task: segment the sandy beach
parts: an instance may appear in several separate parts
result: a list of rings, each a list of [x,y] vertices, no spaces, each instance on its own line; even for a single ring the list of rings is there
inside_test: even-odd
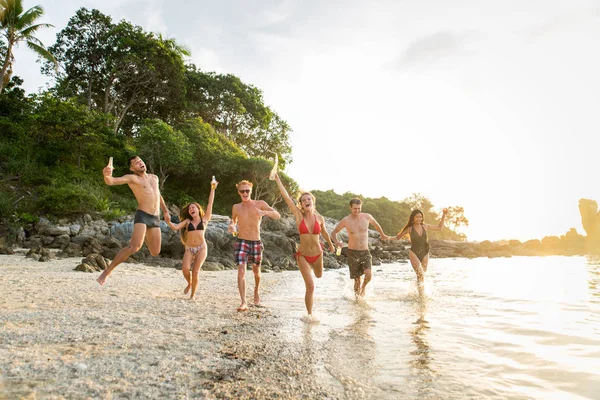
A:
[[[263,307],[253,307],[246,313],[235,312],[239,299],[236,283],[236,271],[201,272],[197,301],[191,303],[182,292],[185,283],[180,270],[125,263],[119,266],[103,288],[94,281],[99,274],[73,271],[82,258],[55,259],[49,262],[39,262],[17,254],[0,258],[0,399],[117,399],[149,398],[158,399],[284,398],[352,398],[340,388],[322,384],[315,369],[317,352],[283,339],[280,328],[285,321],[268,303],[269,292],[278,282],[278,273],[262,274]],[[250,270],[246,279],[249,296],[254,284]]]

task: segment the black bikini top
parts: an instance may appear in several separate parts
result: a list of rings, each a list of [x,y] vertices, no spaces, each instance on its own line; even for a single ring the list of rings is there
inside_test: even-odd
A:
[[[204,230],[204,225],[202,220],[200,220],[199,224],[195,228],[191,221],[190,222],[188,225],[187,230],[190,231],[200,230]]]

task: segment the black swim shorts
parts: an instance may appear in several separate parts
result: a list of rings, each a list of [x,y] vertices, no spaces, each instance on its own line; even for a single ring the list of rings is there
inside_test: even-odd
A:
[[[149,228],[160,228],[160,220],[158,215],[154,215],[150,214],[138,209],[135,214],[134,220],[134,224],[141,223],[145,224]]]

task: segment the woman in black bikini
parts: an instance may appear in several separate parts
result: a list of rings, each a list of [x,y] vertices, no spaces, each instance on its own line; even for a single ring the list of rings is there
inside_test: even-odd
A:
[[[212,183],[206,211],[205,213],[198,203],[191,203],[187,205],[180,210],[180,223],[175,225],[169,221],[166,223],[174,230],[180,230],[180,234],[181,240],[185,247],[185,251],[182,262],[182,272],[187,282],[184,294],[190,292],[190,300],[194,300],[198,284],[198,278],[199,272],[207,256],[207,248],[205,238],[205,230],[212,216],[212,209],[217,183]]]
[[[445,218],[448,210],[444,208],[442,217],[438,225],[433,225],[425,224],[422,211],[415,209],[410,215],[408,222],[395,238],[399,240],[408,234],[410,238],[411,246],[409,253],[410,262],[417,276],[417,283],[422,287],[424,280],[424,275],[427,269],[429,258],[429,245],[427,231],[442,231]]]

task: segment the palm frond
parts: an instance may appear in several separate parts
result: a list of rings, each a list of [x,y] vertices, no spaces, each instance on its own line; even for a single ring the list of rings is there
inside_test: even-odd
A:
[[[43,46],[41,46],[37,43],[34,42],[30,40],[27,40],[27,45],[30,49],[34,51],[41,57],[42,57],[51,62],[54,63],[56,73],[58,70],[58,63],[54,56]]]

